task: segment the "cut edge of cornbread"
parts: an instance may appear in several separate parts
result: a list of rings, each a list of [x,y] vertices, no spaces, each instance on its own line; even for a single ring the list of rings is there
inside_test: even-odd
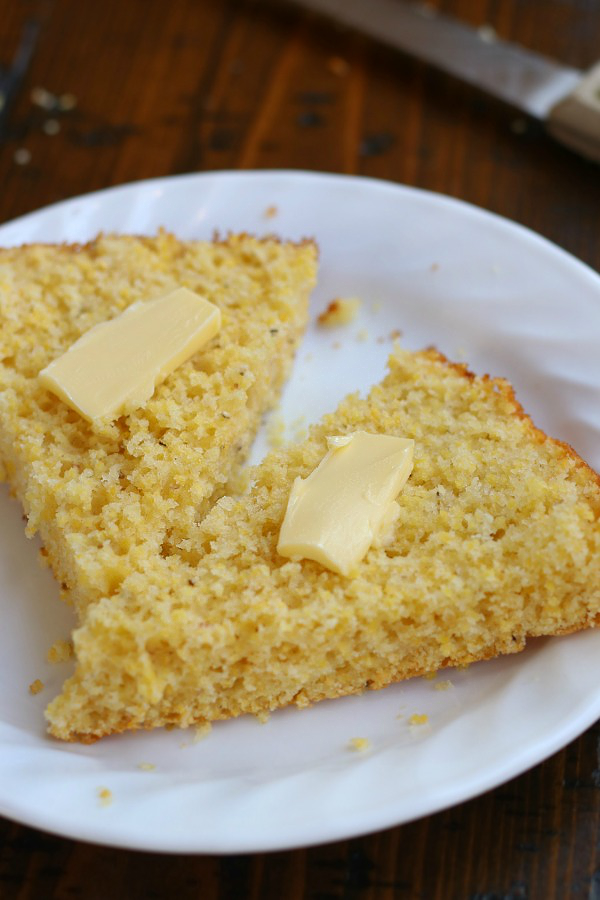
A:
[[[202,522],[194,539],[195,564],[165,558],[143,577],[136,574],[125,581],[118,596],[95,603],[73,635],[78,667],[47,711],[51,734],[59,738],[87,742],[127,729],[194,725],[247,713],[261,715],[287,704],[306,706],[321,699],[341,697],[447,667],[521,651],[530,637],[564,634],[600,624],[600,478],[569,445],[545,436],[524,412],[507,380],[474,376],[464,365],[450,363],[434,349],[413,353],[397,348],[391,358],[389,375],[364,398],[351,394],[298,445],[271,453],[252,471],[253,483],[246,496],[221,498]],[[308,560],[290,561],[277,556],[275,546],[292,482],[313,470],[325,453],[327,436],[363,429],[415,439],[415,468],[400,497],[402,513],[386,546],[372,547],[351,577],[337,575]]]
[[[187,537],[241,467],[264,412],[276,403],[308,320],[308,299],[316,279],[317,246],[312,241],[290,242],[241,234],[205,241],[182,241],[162,230],[153,238],[102,234],[88,244],[32,245],[0,250],[0,472],[21,500],[28,518],[28,535],[39,532],[46,556],[66,598],[80,609],[102,596],[110,596],[129,572],[143,568],[148,557],[187,553]],[[219,334],[166,378],[147,403],[109,424],[91,425],[38,383],[37,373],[95,324],[112,317],[138,300],[148,300],[183,285],[219,305],[224,319]]]

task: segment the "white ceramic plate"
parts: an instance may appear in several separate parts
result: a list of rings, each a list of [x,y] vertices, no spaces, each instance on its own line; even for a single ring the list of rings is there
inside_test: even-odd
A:
[[[4,489],[0,501],[0,814],[71,837],[124,847],[185,852],[235,852],[287,848],[344,838],[405,822],[468,799],[526,770],[575,738],[600,715],[600,633],[534,642],[525,653],[360,696],[319,704],[308,710],[282,709],[263,725],[250,718],[219,724],[200,742],[190,732],[159,732],[118,736],[89,747],[61,744],[45,737],[43,709],[67,673],[68,665],[50,666],[44,660],[50,643],[69,634],[70,619],[50,575],[36,564],[36,546],[24,538],[20,509]],[[410,348],[434,344],[452,358],[466,358],[475,370],[510,377],[522,402],[542,429],[573,444],[592,466],[600,469],[600,277],[568,255],[528,231],[479,210],[443,197],[372,180],[292,172],[198,174],[138,183],[64,202],[0,227],[0,245],[37,241],[83,241],[103,230],[152,234],[161,225],[184,237],[209,237],[214,230],[274,231],[288,238],[315,236],[321,248],[321,275],[312,308],[315,315],[334,297],[356,295],[364,300],[358,320],[333,332],[310,326],[284,397],[283,410],[291,434],[332,407],[350,390],[363,389],[381,377],[395,328]],[[351,738],[368,738],[369,750],[349,750]],[[38,677],[46,686],[34,697],[27,686]],[[427,725],[409,724],[413,714],[429,716]],[[265,451],[264,435],[255,448],[255,459]],[[98,794],[109,789],[113,802],[104,804]]]

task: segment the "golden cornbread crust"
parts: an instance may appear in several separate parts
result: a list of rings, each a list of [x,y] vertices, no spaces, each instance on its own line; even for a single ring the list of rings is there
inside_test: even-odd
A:
[[[190,536],[189,553],[154,556],[143,570],[131,571],[111,597],[100,598],[86,608],[73,638],[78,667],[47,711],[51,733],[62,739],[88,741],[126,729],[197,724],[247,713],[262,714],[290,703],[304,706],[440,669],[522,650],[530,637],[568,633],[600,623],[600,481],[569,446],[551,439],[534,426],[515,399],[508,381],[476,376],[431,350],[415,353],[395,349],[387,377],[364,398],[349,396],[298,445],[271,453],[252,473],[252,485],[246,496],[220,498]],[[385,546],[372,548],[347,579],[309,560],[289,561],[276,554],[278,534],[293,480],[312,471],[326,451],[326,437],[362,429],[415,439],[415,468],[400,497],[401,513]]]
[[[81,617],[87,605],[117,592],[125,576],[153,565],[153,560],[172,554],[185,558],[191,549],[190,536],[243,460],[264,411],[275,403],[307,321],[308,299],[316,277],[316,247],[312,242],[284,243],[275,238],[259,240],[244,234],[213,241],[182,241],[163,231],[154,237],[103,235],[84,245],[36,245],[0,250],[0,478],[8,479],[28,514],[28,534],[41,533],[45,554],[67,598],[74,603]],[[149,300],[182,286],[197,292],[221,308],[223,325],[216,337],[166,379],[143,408],[133,409],[110,424],[92,426],[41,385],[36,375],[93,325],[113,317],[137,300]]]

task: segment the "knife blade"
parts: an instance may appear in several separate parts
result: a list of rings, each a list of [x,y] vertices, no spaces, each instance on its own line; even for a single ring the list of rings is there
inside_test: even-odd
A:
[[[440,13],[432,7],[402,0],[291,0],[297,4],[324,15],[412,56],[416,57],[486,92],[544,122],[552,135],[575,151],[600,163],[600,63],[586,73],[578,69],[563,65],[518,45],[497,39],[489,29],[475,29]]]

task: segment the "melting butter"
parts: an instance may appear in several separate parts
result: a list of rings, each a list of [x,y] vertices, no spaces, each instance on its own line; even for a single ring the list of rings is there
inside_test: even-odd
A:
[[[96,325],[83,335],[62,355],[40,372],[39,377],[44,386],[90,422],[115,419],[121,414],[144,405],[154,392],[156,385],[162,381],[177,367],[195,353],[219,331],[221,324],[221,313],[217,307],[191,290],[180,288],[153,300],[135,302],[114,319]]]
[[[336,573],[348,575],[372,545],[377,543],[399,514],[400,509],[395,500],[412,471],[414,440],[358,431],[353,434],[328,438],[328,451],[316,469],[306,479],[296,478],[292,487],[276,550],[280,555],[293,559],[304,558],[314,560]]]

